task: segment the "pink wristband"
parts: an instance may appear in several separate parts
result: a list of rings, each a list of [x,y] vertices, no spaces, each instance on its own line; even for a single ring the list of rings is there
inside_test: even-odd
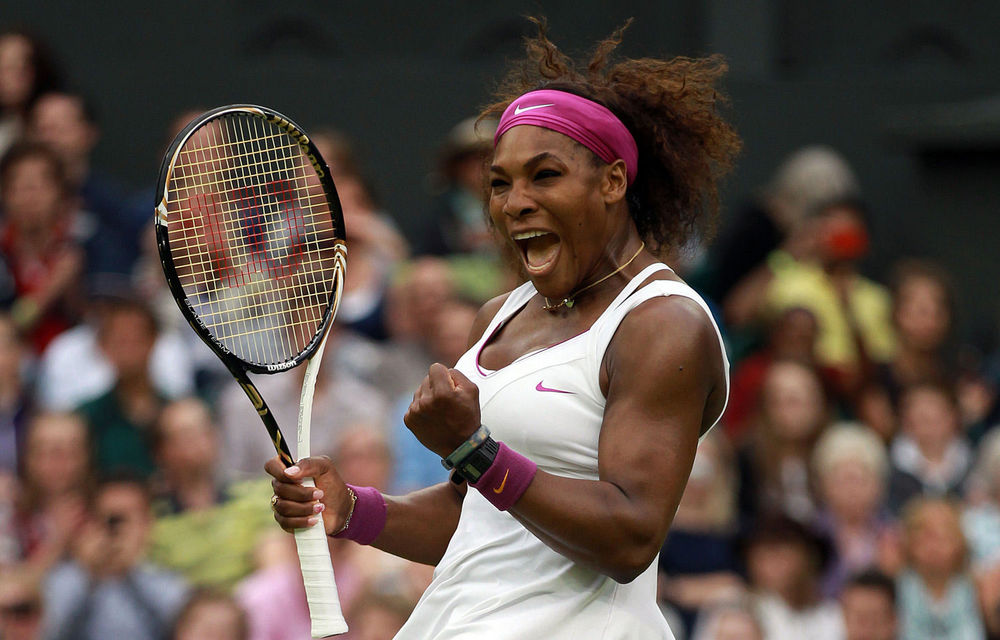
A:
[[[363,545],[371,544],[384,529],[386,522],[386,505],[383,495],[373,487],[359,487],[347,484],[355,493],[357,497],[347,528],[331,537],[342,539],[349,539]]]
[[[502,442],[498,442],[498,451],[493,462],[473,486],[491,503],[499,510],[505,511],[511,508],[526,490],[532,481],[537,470],[536,463],[508,447]]]

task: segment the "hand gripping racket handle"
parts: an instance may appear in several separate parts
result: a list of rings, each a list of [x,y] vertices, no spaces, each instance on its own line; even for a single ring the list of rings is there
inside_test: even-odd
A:
[[[344,633],[349,630],[341,609],[322,515],[313,527],[295,530],[295,538],[311,621],[311,634],[313,638],[321,638]],[[310,455],[311,410],[316,379],[326,340],[325,336],[307,365],[303,384],[298,425],[298,454],[301,459]],[[308,478],[302,483],[306,486],[315,486],[313,478]]]

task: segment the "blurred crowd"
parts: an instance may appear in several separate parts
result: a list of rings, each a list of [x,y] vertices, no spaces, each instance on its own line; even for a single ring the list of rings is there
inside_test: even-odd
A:
[[[863,271],[864,258],[880,251],[867,233],[871,218],[858,177],[836,150],[812,146],[793,152],[758,191],[730,213],[716,241],[683,247],[670,263],[713,304],[731,352],[731,400],[721,423],[701,441],[682,503],[660,556],[660,603],[679,640],[1000,638],[1000,445],[997,355],[967,347],[956,333],[952,280],[963,275],[917,257],[900,256],[883,283]],[[289,640],[309,638],[309,620],[293,540],[272,521],[262,463],[274,454],[270,440],[238,384],[184,323],[162,279],[152,231],[153,187],[127,188],[90,162],[101,132],[97,111],[60,73],[43,42],[22,31],[0,31],[0,640],[83,638]],[[446,480],[445,469],[403,426],[402,415],[431,362],[453,365],[463,351],[479,304],[518,283],[499,255],[482,211],[483,162],[491,147],[488,125],[459,122],[443,142],[431,172],[434,196],[417,237],[405,238],[382,208],[348,137],[336,130],[313,127],[313,138],[330,166],[344,210],[351,254],[344,296],[320,369],[313,414],[313,452],[331,456],[346,481],[398,494]],[[330,540],[350,640],[391,639],[428,583],[432,570],[350,542]],[[281,375],[254,379],[286,433],[296,422],[303,367]],[[163,138],[170,140],[196,111],[180,113]]]

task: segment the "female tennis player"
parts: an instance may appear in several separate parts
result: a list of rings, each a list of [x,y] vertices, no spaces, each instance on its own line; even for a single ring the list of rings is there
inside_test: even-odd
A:
[[[436,568],[433,581],[397,638],[564,638],[672,638],[656,603],[656,559],[687,481],[699,437],[716,423],[728,400],[728,365],[718,330],[703,300],[658,258],[684,243],[715,210],[718,180],[740,148],[738,136],[716,111],[721,99],[713,85],[726,69],[721,59],[629,60],[607,65],[622,30],[601,44],[582,73],[547,39],[543,26],[528,44],[528,58],[510,74],[497,102],[482,115],[500,115],[489,175],[489,216],[527,276],[527,283],[485,305],[478,316],[468,350],[452,370],[436,363],[415,394],[404,421],[421,442],[443,458],[457,480],[401,497],[384,496],[372,488],[345,486],[327,458],[309,458],[286,470],[276,458],[266,465],[273,480],[276,521],[289,531],[322,514],[327,531]],[[300,485],[309,476],[316,478],[317,490]]]

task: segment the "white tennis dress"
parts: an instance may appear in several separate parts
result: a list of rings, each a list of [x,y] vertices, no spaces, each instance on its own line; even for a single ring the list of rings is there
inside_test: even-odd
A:
[[[622,640],[669,639],[673,637],[656,603],[656,560],[632,583],[625,584],[576,563],[545,545],[509,514],[498,510],[471,487],[465,496],[458,526],[429,586],[396,640],[460,639],[491,640],[511,639]],[[485,344],[536,292],[530,281],[512,292],[477,343],[459,361],[456,367],[478,386],[483,421],[494,437],[537,463],[540,470],[570,478],[598,480],[598,441],[606,402],[599,385],[599,371],[605,350],[623,317],[639,304],[656,296],[680,295],[696,301],[712,319],[706,304],[692,288],[678,281],[656,280],[635,291],[651,274],[669,267],[655,263],[634,278],[588,331],[555,345],[523,356],[496,372],[483,369],[477,361]],[[728,394],[729,365],[724,361]]]

